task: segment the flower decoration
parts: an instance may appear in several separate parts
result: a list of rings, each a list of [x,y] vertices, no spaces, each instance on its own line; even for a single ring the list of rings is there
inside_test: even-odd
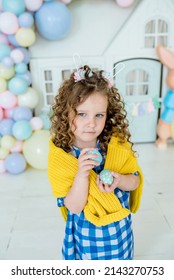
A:
[[[110,73],[105,71],[102,73],[102,74],[104,78],[108,81],[108,85],[110,89],[114,84],[113,78],[112,78]]]
[[[77,82],[83,79],[85,79],[85,71],[81,69],[79,69],[75,72],[74,73],[74,78],[75,82]]]

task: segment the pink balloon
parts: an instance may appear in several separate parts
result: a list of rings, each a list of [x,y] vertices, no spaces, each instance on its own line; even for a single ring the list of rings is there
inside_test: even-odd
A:
[[[4,92],[0,94],[0,106],[5,109],[8,109],[14,107],[17,103],[17,96],[16,96],[12,93],[9,91],[4,91]]]
[[[24,54],[20,49],[16,48],[12,50],[10,54],[10,56],[13,60],[15,64],[16,62],[16,64],[22,62],[24,58]]]
[[[27,10],[32,11],[37,11],[41,6],[43,4],[43,0],[24,0]]]
[[[23,141],[17,140],[15,143],[15,144],[10,150],[11,153],[15,153],[15,152],[19,153],[22,152],[23,146]]]
[[[4,115],[3,109],[0,107],[0,121],[3,119]]]
[[[15,34],[18,29],[19,25],[18,24],[18,19],[16,15],[10,12],[4,12],[0,14],[0,31],[6,34]]]
[[[43,126],[43,120],[39,117],[33,117],[30,121],[30,123],[32,127],[32,129],[36,131],[36,130],[40,130]]]
[[[124,8],[128,7],[133,4],[134,0],[116,0],[116,2],[120,7]]]

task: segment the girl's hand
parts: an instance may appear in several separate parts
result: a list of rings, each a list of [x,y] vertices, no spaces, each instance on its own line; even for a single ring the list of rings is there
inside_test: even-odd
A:
[[[87,150],[88,151],[94,150],[94,148],[85,148],[84,150],[83,148],[78,159],[78,176],[80,176],[85,177],[89,175],[90,170],[94,168],[94,166],[98,166],[100,163],[95,161],[95,160],[92,159],[99,157],[95,154],[87,154]]]
[[[121,174],[115,172],[111,172],[113,176],[113,178],[114,178],[112,183],[111,185],[105,184],[103,184],[103,183],[100,179],[98,174],[97,178],[97,184],[99,188],[102,192],[113,192],[115,188],[117,188],[119,184],[121,178]]]

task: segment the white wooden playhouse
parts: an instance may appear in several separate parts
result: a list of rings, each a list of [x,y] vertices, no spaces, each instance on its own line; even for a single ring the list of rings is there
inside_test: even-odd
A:
[[[123,63],[125,67],[119,74],[115,76],[115,84],[125,101],[132,134],[132,140],[136,142],[154,142],[156,139],[156,127],[160,112],[158,100],[164,96],[167,90],[165,79],[167,69],[161,65],[156,54],[156,45],[161,44],[174,50],[174,0],[137,0],[131,7],[123,9],[116,5],[115,0],[73,0],[69,6],[72,16],[73,23],[71,33],[64,40],[54,41],[48,41],[37,35],[37,39],[35,44],[30,49],[31,56],[30,65],[32,76],[32,86],[40,93],[40,101],[36,110],[36,116],[43,111],[48,111],[55,95],[63,79],[69,76],[72,70],[76,68],[73,61],[73,54],[78,52],[81,57],[82,62],[87,64],[94,68],[104,69],[114,74],[114,68],[119,62]]]

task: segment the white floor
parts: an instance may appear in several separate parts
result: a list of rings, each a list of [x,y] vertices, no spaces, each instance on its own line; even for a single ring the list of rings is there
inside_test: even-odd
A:
[[[52,260],[61,259],[61,245],[64,232],[64,221],[60,215],[56,205],[56,200],[53,196],[48,181],[46,171],[39,171],[35,169],[28,168],[25,172],[19,175],[1,174],[0,177],[0,260],[15,260],[19,259],[24,260]],[[135,259],[166,259],[174,259],[174,143],[170,143],[167,150],[158,150],[153,143],[151,144],[140,144],[136,147],[140,155],[139,160],[145,176],[145,182],[143,196],[141,206],[139,212],[133,216],[133,223],[135,239]]]

